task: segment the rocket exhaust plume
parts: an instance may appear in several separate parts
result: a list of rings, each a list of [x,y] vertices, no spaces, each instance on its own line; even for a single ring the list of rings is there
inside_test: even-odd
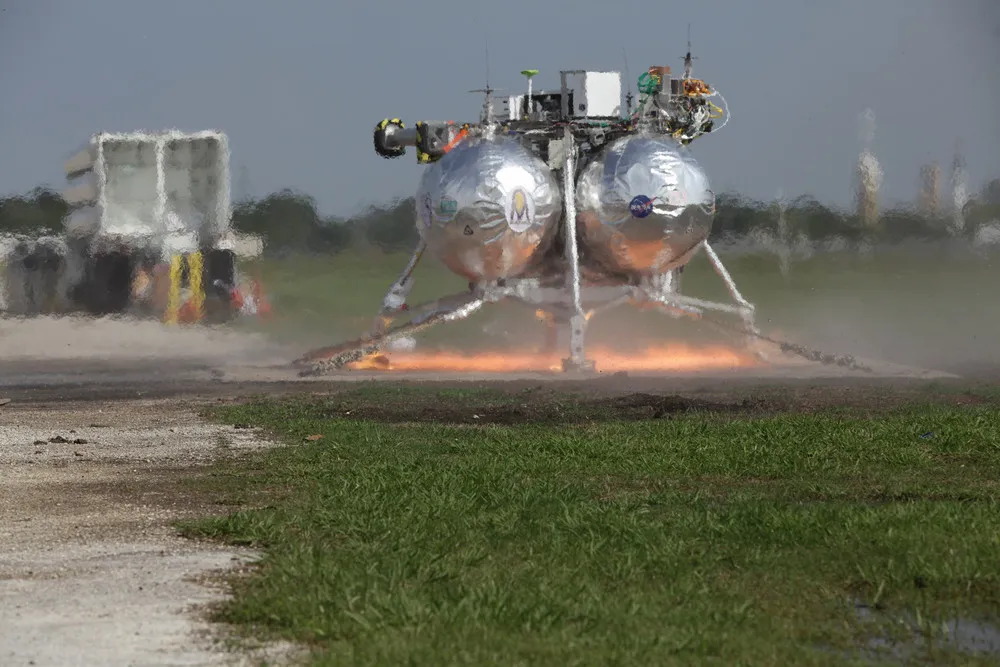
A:
[[[408,372],[458,372],[505,373],[557,372],[562,369],[560,354],[540,352],[482,351],[475,352],[435,351],[420,352],[407,351],[372,355],[347,365],[346,369]],[[686,372],[715,371],[759,366],[761,362],[752,353],[719,345],[708,346],[704,345],[695,346],[683,343],[666,343],[630,353],[593,345],[590,353],[596,362],[596,371],[609,373],[622,372]]]

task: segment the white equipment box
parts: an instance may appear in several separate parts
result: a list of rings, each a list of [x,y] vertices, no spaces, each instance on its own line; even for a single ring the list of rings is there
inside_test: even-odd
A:
[[[564,117],[577,118],[620,118],[622,90],[620,73],[613,71],[594,71],[574,70],[561,72],[562,103]],[[573,109],[569,108],[571,98]]]

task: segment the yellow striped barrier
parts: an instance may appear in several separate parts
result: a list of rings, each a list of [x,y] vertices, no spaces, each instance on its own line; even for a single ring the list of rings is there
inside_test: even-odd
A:
[[[189,287],[191,291],[190,304],[193,310],[195,322],[201,321],[203,316],[205,296],[203,285],[203,257],[201,251],[188,255],[189,279]]]
[[[187,254],[175,255],[171,257],[169,277],[169,287],[166,311],[164,315],[164,323],[173,325],[179,323],[181,310],[185,305],[182,301],[182,294],[184,270],[186,264],[188,276],[187,285],[190,291],[188,305],[194,312],[194,321],[200,321],[203,315],[205,296],[203,284],[203,258],[200,252]]]

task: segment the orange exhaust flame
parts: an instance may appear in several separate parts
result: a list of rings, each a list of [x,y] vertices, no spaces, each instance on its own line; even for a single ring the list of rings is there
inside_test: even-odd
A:
[[[563,355],[555,354],[488,351],[472,353],[434,351],[430,352],[395,352],[390,355],[377,354],[345,366],[350,370],[467,372],[493,373],[540,372],[561,371]],[[758,366],[762,363],[750,353],[722,346],[693,346],[681,344],[669,344],[630,353],[599,347],[588,348],[588,357],[594,360],[599,372],[646,372],[723,370]]]

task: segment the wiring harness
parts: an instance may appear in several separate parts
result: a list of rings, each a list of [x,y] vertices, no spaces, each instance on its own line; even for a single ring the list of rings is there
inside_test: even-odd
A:
[[[643,120],[656,122],[659,130],[666,132],[685,145],[708,132],[717,131],[729,123],[730,115],[724,96],[701,79],[687,78],[676,80],[678,90],[664,92],[663,76],[653,68],[638,77],[637,86],[640,96],[637,110],[629,117],[633,126],[639,126]],[[712,101],[712,97],[718,97],[722,107]],[[715,124],[720,118],[722,122],[717,128]]]

